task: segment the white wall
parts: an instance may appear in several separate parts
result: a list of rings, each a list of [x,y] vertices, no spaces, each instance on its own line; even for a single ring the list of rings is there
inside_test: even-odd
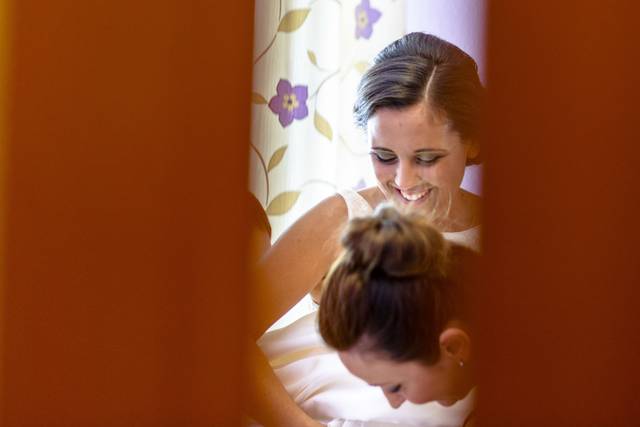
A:
[[[436,35],[456,45],[472,56],[479,65],[481,77],[484,81],[485,72],[484,49],[485,0],[406,0],[407,8],[407,16],[406,20],[407,32],[420,31]]]

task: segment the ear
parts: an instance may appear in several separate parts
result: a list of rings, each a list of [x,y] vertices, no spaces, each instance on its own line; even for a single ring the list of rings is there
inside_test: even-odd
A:
[[[471,355],[471,342],[469,334],[462,329],[455,327],[447,327],[440,335],[439,340],[442,357],[450,358],[458,364],[462,361],[464,365],[468,363]]]

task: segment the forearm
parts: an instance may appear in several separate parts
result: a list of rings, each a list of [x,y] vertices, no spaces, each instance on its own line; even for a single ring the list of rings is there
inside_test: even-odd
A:
[[[252,342],[248,347],[249,359],[251,363],[249,381],[250,386],[247,412],[252,417],[266,427],[319,427],[323,425],[307,415],[291,398],[275,374],[264,355],[257,345]]]

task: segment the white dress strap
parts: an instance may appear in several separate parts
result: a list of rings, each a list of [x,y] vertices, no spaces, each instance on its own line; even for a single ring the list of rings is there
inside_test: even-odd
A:
[[[345,201],[348,211],[348,215],[349,219],[356,217],[366,216],[372,214],[373,210],[369,203],[356,191],[349,189],[342,189],[337,192]]]
[[[477,252],[481,252],[481,226],[477,226],[463,231],[457,232],[444,232],[443,234],[446,239],[450,241],[467,247]]]

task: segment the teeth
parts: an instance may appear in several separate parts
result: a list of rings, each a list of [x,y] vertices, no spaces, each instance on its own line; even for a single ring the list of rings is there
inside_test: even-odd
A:
[[[426,195],[428,191],[422,192],[423,193],[410,194],[406,193],[401,190],[400,191],[401,194],[406,200],[411,201],[416,201],[420,199]]]

